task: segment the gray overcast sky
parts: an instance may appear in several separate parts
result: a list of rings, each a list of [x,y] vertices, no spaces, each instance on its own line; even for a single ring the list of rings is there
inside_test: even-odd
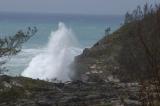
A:
[[[35,13],[33,12],[40,13],[59,13],[82,14],[123,14],[127,12],[125,11],[130,11],[135,8],[136,8],[137,5],[142,5],[146,3],[147,2],[153,3],[156,2],[160,2],[160,0],[0,0],[0,11],[15,12],[30,12]]]

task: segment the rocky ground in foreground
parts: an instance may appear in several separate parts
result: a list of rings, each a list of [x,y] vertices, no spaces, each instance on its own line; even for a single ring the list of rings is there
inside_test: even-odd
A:
[[[78,81],[62,83],[55,83],[47,82],[39,80],[35,80],[28,78],[21,77],[17,77],[1,76],[0,79],[0,106],[123,106],[125,103],[125,106],[137,106],[139,105],[138,98],[139,85],[135,83],[126,83],[114,82],[110,81],[106,82],[102,80],[97,82],[84,82]]]

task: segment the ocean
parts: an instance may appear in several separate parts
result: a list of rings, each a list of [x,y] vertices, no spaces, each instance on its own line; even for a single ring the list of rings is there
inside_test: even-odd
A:
[[[83,15],[61,14],[44,14],[22,13],[0,13],[0,37],[9,36],[14,35],[18,30],[22,30],[26,31],[27,27],[32,27],[36,26],[38,30],[38,31],[35,36],[34,36],[27,42],[23,45],[22,50],[18,55],[14,56],[7,61],[6,67],[10,70],[6,73],[13,76],[21,75],[34,78],[47,79],[55,78],[56,76],[52,76],[46,75],[45,77],[43,76],[44,72],[51,74],[58,74],[56,73],[52,73],[51,71],[57,70],[65,64],[64,62],[66,62],[66,57],[64,60],[65,55],[70,56],[68,55],[73,55],[68,61],[72,62],[74,57],[74,56],[79,55],[83,48],[90,47],[100,39],[104,36],[105,32],[104,31],[107,27],[111,27],[111,31],[114,31],[120,27],[123,22],[123,16],[119,15]],[[73,48],[73,44],[69,44],[69,42],[73,42],[67,38],[72,38],[68,36],[74,36],[74,39],[76,39],[76,44],[74,44],[74,49],[69,48]],[[63,56],[63,60],[61,55],[59,61],[61,62],[55,66],[55,64],[58,58],[55,58],[61,53],[64,55]],[[40,63],[38,62],[36,66],[35,64],[36,60],[35,58],[39,58],[37,61],[43,61],[43,58],[46,59],[46,62],[45,64],[41,62]],[[68,54],[71,50],[76,50],[78,54]],[[30,70],[30,74],[34,72],[36,72],[34,74],[38,76],[39,77],[34,77],[33,75],[28,75]],[[49,55],[54,55],[55,56],[51,56],[52,60],[47,60],[48,56]],[[46,65],[50,64],[48,67],[43,69]],[[54,49],[51,53],[49,49]],[[40,66],[41,66],[39,70],[38,69],[38,64]],[[62,36],[59,39],[58,36]],[[53,45],[53,48],[52,47],[52,46],[49,45]],[[37,57],[40,57],[41,54],[41,58]],[[41,71],[41,74],[37,74],[40,73]],[[63,80],[67,80],[67,77],[66,79]],[[63,48],[63,54],[62,52]],[[61,71],[58,72],[61,73]],[[68,46],[65,45],[70,45]],[[58,46],[63,46],[61,47]],[[47,53],[45,52],[48,51]],[[56,67],[59,66],[58,68]]]

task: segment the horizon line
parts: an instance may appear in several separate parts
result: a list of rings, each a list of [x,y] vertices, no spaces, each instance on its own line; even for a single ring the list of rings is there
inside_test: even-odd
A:
[[[54,12],[56,13],[48,12],[28,12],[24,11],[26,12],[14,11],[0,11],[0,15],[2,13],[3,14],[4,13],[17,14],[35,14],[39,15],[37,14],[42,15],[55,15],[53,14],[60,15],[82,15],[86,16],[84,15],[97,16],[108,16],[106,15],[115,16],[123,16],[126,14],[94,14],[80,13],[58,13]]]

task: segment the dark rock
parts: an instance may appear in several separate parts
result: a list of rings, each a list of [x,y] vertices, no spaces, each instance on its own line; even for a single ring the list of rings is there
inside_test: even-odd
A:
[[[102,104],[106,104],[111,106],[115,104],[119,104],[121,102],[119,102],[121,97],[126,97],[123,99],[127,101],[125,102],[130,105],[127,106],[134,106],[133,104],[139,103],[138,102],[134,97],[133,95],[137,96],[139,94],[134,92],[137,92],[132,89],[133,90],[129,90],[133,87],[134,87],[134,90],[136,86],[130,86],[124,88],[123,84],[108,82],[103,81],[103,83],[95,82],[84,82],[79,80],[71,82],[65,83],[55,83],[47,82],[39,80],[34,80],[29,78],[19,77],[15,77],[3,76],[3,78],[0,78],[1,79],[0,83],[5,82],[6,78],[8,83],[13,88],[9,88],[6,86],[2,85],[1,84],[0,89],[4,89],[6,91],[0,91],[0,106],[101,106]],[[126,93],[127,90],[127,95]]]

